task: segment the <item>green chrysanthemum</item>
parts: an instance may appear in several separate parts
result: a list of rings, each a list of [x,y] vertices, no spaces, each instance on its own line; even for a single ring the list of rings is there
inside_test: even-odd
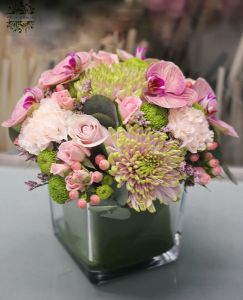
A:
[[[112,185],[113,181],[113,177],[107,174],[105,174],[103,178],[101,183],[103,184],[101,185]]]
[[[157,130],[161,128],[167,124],[168,122],[168,110],[165,108],[160,107],[156,105],[149,103],[145,102],[141,107],[141,110],[144,114],[145,119],[150,122],[151,123],[149,123],[151,127]]]
[[[140,96],[142,95],[145,81],[145,73],[148,67],[148,64],[142,60],[136,58],[132,58],[124,62],[119,63],[110,65],[105,64],[101,64],[96,67],[90,69],[85,72],[81,75],[80,80],[75,83],[74,86],[76,88],[78,97],[90,96],[99,95],[103,95],[111,99],[115,99],[118,95],[122,97],[123,96],[128,96],[133,95]],[[90,85],[90,89],[86,89],[88,85]]]
[[[66,188],[66,186],[64,178],[57,175],[55,175],[50,178],[48,186],[51,199],[60,204],[64,204],[69,198],[69,194]]]
[[[111,186],[107,185],[103,185],[99,186],[96,190],[96,194],[100,197],[101,200],[105,200],[109,198],[112,194],[113,192],[113,188],[112,190]]]
[[[41,171],[42,172],[46,174],[50,174],[51,165],[56,162],[56,152],[51,150],[47,150],[47,149],[39,153],[37,157],[37,163]]]
[[[128,204],[138,211],[144,211],[147,209],[151,212],[156,211],[152,200],[159,199],[161,203],[167,203],[170,201],[176,200],[180,191],[179,182],[183,177],[179,170],[180,163],[184,160],[185,151],[179,147],[178,141],[172,140],[167,140],[167,134],[160,132],[155,132],[149,127],[144,129],[137,125],[133,126],[127,126],[126,129],[120,128],[116,131],[112,131],[112,138],[114,145],[107,148],[109,155],[108,159],[111,165],[110,173],[118,183],[119,188],[125,183],[129,193]]]

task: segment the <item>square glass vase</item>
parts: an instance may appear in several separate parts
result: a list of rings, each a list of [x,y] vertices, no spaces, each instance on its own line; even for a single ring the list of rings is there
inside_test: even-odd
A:
[[[172,262],[178,259],[181,238],[183,209],[185,200],[185,191],[183,191],[180,202],[173,203],[169,205],[164,205],[156,201],[156,213],[144,212],[137,212],[129,207],[113,209],[111,206],[104,210],[104,206],[100,206],[94,210],[89,205],[84,209],[79,209],[75,200],[60,206],[50,199],[52,221],[55,235],[93,284],[98,284],[106,282],[116,277],[127,274],[135,270],[152,269]]]

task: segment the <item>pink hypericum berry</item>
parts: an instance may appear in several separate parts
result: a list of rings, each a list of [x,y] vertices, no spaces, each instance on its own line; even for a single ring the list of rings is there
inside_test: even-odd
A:
[[[101,160],[99,164],[99,168],[104,171],[108,169],[110,166],[109,162],[107,161],[109,160],[104,159],[102,160]]]
[[[205,174],[204,173],[200,179],[200,184],[205,185],[207,185],[211,179],[210,175],[206,173]]]
[[[90,204],[93,205],[98,205],[100,202],[100,197],[98,195],[94,194],[90,196]]]
[[[98,171],[96,171],[92,174],[92,178],[93,182],[98,183],[102,181],[103,177],[102,173]]]
[[[78,207],[82,209],[86,208],[87,204],[86,200],[82,199],[79,199],[77,203]]]
[[[210,167],[214,167],[213,168],[219,165],[219,160],[217,159],[211,159],[208,163]]]
[[[216,142],[210,142],[212,143],[207,143],[207,150],[211,150],[211,151],[216,149],[218,147],[218,143]]]
[[[72,164],[71,168],[74,170],[80,170],[81,168],[81,164],[78,162],[76,162]]]
[[[222,173],[222,168],[219,166],[217,166],[212,169],[212,174],[215,176],[220,176]]]
[[[69,192],[69,196],[70,200],[76,200],[79,196],[79,192],[76,190],[72,190]]]
[[[105,156],[101,154],[100,154],[95,157],[95,162],[98,166],[100,162],[101,161],[105,159]]]
[[[190,156],[190,161],[195,162],[199,160],[199,155],[197,154],[193,154],[191,155]]]
[[[213,154],[209,152],[206,152],[205,156],[205,160],[208,160],[206,161],[213,159]]]

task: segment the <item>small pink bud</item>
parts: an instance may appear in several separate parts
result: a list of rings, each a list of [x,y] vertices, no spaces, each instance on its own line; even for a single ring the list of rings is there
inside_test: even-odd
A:
[[[205,160],[208,160],[206,161],[213,159],[213,154],[209,152],[206,152],[205,155]]]
[[[100,171],[96,171],[92,174],[92,178],[93,182],[98,183],[102,181],[103,177],[102,173],[98,172]]]
[[[90,204],[93,205],[98,205],[100,203],[100,199],[98,195],[94,194],[90,196]]]
[[[72,164],[71,168],[74,170],[80,170],[81,168],[81,164],[78,162],[76,162]]]
[[[218,147],[218,143],[216,142],[210,142],[212,143],[207,143],[207,150],[213,151],[214,150]]]
[[[186,86],[189,88],[191,88],[193,84],[192,80],[188,79],[186,79]]]
[[[95,162],[98,166],[100,162],[101,161],[105,159],[105,156],[101,154],[100,154],[95,157]]]
[[[87,204],[86,200],[85,200],[81,198],[82,199],[79,199],[77,203],[79,208],[83,209],[86,208]]]
[[[102,160],[101,160],[99,164],[99,168],[104,171],[108,169],[110,166],[109,162],[107,161],[109,160],[104,159]]]
[[[58,84],[56,87],[56,91],[58,92],[59,91],[64,90],[64,86],[62,84]]]
[[[215,176],[220,176],[222,173],[222,169],[219,165],[215,167],[212,169],[212,174]]]
[[[193,154],[191,155],[190,156],[190,161],[195,162],[199,160],[199,155],[197,154]]]
[[[217,159],[211,159],[208,163],[210,167],[214,167],[213,168],[219,165],[219,160]]]
[[[76,190],[72,190],[69,192],[69,196],[70,200],[76,200],[79,196],[79,192]]]

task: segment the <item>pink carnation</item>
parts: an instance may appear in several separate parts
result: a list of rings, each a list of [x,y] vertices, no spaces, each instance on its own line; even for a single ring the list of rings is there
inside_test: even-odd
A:
[[[142,103],[141,99],[139,97],[135,96],[130,96],[123,98],[121,102],[118,98],[116,101],[118,103],[119,109],[123,119],[123,124],[126,124],[129,120],[133,114],[139,110]]]

